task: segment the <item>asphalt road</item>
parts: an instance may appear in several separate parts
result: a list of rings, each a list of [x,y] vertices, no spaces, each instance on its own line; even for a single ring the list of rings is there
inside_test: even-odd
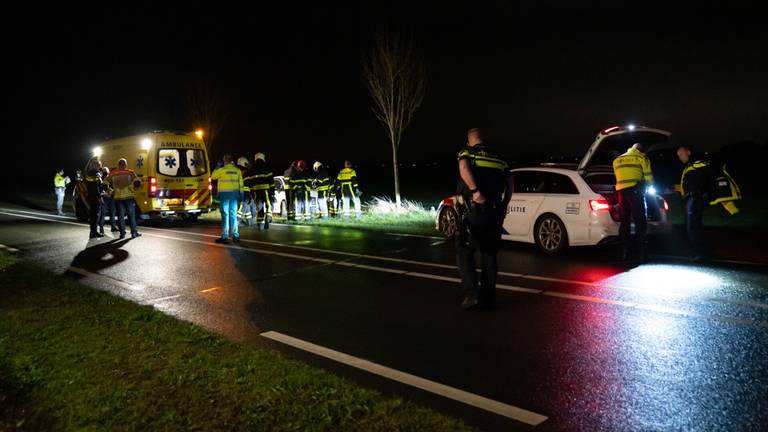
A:
[[[145,236],[123,242],[110,237],[88,241],[88,228],[69,218],[0,203],[0,244],[55,271],[82,279],[86,283],[212,329],[244,343],[272,347],[367,385],[435,408],[486,430],[766,430],[768,411],[768,267],[731,265],[693,266],[682,260],[659,258],[636,268],[614,264],[611,250],[595,248],[578,249],[564,257],[546,257],[526,245],[507,244],[501,252],[498,303],[496,310],[461,311],[453,244],[439,239],[319,227],[275,226],[266,233],[243,228],[240,246],[213,244],[219,227],[202,224],[163,224],[139,228]]]

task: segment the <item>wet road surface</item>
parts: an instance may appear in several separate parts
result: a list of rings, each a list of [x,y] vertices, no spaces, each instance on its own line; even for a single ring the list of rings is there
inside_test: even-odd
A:
[[[564,257],[546,257],[527,245],[509,244],[500,252],[499,303],[495,311],[461,311],[453,244],[434,238],[322,227],[276,226],[266,233],[242,228],[243,242],[239,246],[213,244],[219,227],[202,224],[162,224],[139,228],[145,236],[124,242],[110,237],[88,241],[87,227],[72,220],[10,205],[0,205],[0,243],[56,272],[83,279],[85,283],[210,328],[243,343],[272,347],[370,386],[425,404],[487,430],[765,430],[768,414],[768,268],[756,266],[694,266],[680,260],[653,261],[635,268],[614,264],[611,249],[578,248]]]

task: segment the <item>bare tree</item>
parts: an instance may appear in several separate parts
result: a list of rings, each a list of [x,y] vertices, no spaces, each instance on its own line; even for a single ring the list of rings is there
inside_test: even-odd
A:
[[[187,105],[187,112],[188,118],[194,129],[202,129],[204,132],[204,141],[209,152],[210,153],[216,139],[226,121],[228,114],[228,107],[226,101],[219,92],[217,92],[209,82],[198,82],[191,90],[188,96]]]
[[[375,37],[372,49],[363,62],[362,74],[373,100],[372,107],[373,112],[385,128],[392,147],[392,153],[396,204],[399,209],[401,205],[398,159],[398,151],[403,132],[410,123],[416,111],[422,103],[426,90],[426,69],[411,39],[404,39],[398,35],[380,34]]]

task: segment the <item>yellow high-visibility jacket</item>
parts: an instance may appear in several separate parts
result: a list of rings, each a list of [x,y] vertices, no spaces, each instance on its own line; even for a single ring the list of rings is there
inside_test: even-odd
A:
[[[642,182],[649,184],[653,182],[653,178],[650,161],[646,155],[632,146],[622,155],[616,158],[613,162],[613,167],[616,180],[616,189],[617,191],[635,186]]]
[[[67,179],[63,176],[57,173],[56,172],[54,179],[54,187],[58,188],[61,187],[66,187]]]
[[[345,196],[348,192],[350,196],[355,196],[358,189],[358,185],[357,176],[355,170],[351,168],[344,168],[339,171],[337,177],[337,181],[342,192]]]
[[[211,178],[213,180],[217,180],[217,191],[221,198],[222,199],[237,199],[242,191],[243,191],[244,185],[242,173],[232,162],[213,171]]]

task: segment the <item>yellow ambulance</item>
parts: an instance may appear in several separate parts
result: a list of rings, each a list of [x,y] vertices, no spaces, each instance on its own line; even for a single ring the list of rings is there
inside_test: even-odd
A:
[[[102,164],[111,170],[117,168],[118,159],[125,158],[128,164],[128,168],[134,170],[141,184],[135,187],[135,199],[138,213],[142,219],[165,217],[180,217],[187,220],[196,220],[198,216],[211,210],[213,203],[210,165],[207,151],[200,132],[178,133],[163,131],[156,131],[151,133],[109,140],[101,143],[93,149],[93,156],[98,157]],[[84,182],[79,181],[74,190],[74,209],[78,220],[88,220],[88,207]],[[87,167],[82,176],[87,175]]]

